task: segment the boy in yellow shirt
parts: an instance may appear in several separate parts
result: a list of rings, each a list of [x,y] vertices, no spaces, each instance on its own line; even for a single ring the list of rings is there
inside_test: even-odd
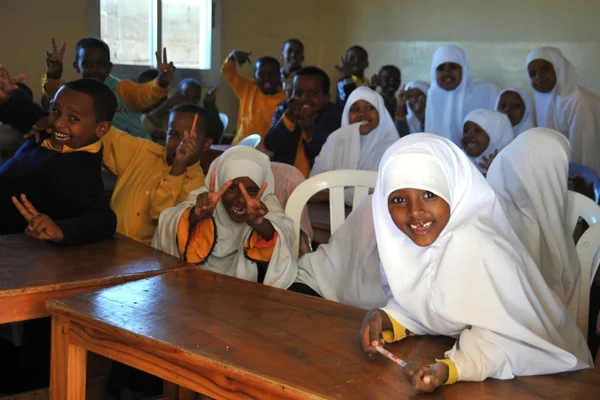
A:
[[[159,51],[156,53],[158,77],[150,82],[143,84],[138,84],[130,80],[120,80],[111,74],[112,66],[109,46],[99,38],[89,37],[80,40],[76,45],[73,66],[76,72],[83,78],[93,78],[105,83],[113,92],[117,98],[118,108],[112,122],[113,126],[134,136],[151,139],[150,133],[144,129],[140,120],[141,112],[155,105],[168,94],[168,87],[171,82],[175,66],[167,61],[166,49],[163,49],[162,59]],[[47,72],[42,78],[43,93],[52,98],[62,83],[63,59],[66,43],[62,44],[61,48],[57,50],[56,41],[52,38],[52,52],[46,52],[46,62]]]
[[[258,59],[255,64],[254,80],[243,77],[237,72],[236,62],[241,66],[246,63],[250,63],[250,53],[235,50],[231,52],[222,67],[222,76],[227,81],[238,98],[240,103],[238,113],[237,133],[232,143],[236,144],[249,135],[258,133],[263,139],[268,131],[272,121],[273,114],[279,103],[287,98],[281,89],[280,64],[274,57],[263,57]],[[258,148],[264,150],[262,141]]]

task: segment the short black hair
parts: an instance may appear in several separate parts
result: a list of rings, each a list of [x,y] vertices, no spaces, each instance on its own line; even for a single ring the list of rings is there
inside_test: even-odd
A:
[[[296,38],[291,38],[287,40],[284,43],[282,48],[286,48],[285,47],[286,44],[294,42],[298,44],[304,49],[305,46],[304,45],[302,41]]]
[[[33,93],[31,88],[26,84],[22,82],[18,82],[17,85],[20,89],[24,91],[33,99]]]
[[[158,71],[153,68],[152,68],[144,70],[137,78],[137,83],[141,84],[149,82],[155,80],[158,76]]]
[[[325,93],[329,93],[331,84],[330,79],[327,73],[323,70],[317,67],[310,66],[300,68],[296,73],[295,76],[317,76],[321,77],[323,92]]]
[[[77,42],[75,49],[75,57],[77,62],[79,55],[79,50],[87,48],[94,48],[102,50],[106,52],[109,62],[110,60],[110,49],[107,43],[101,39],[96,37],[86,37]]]
[[[280,70],[281,67],[279,62],[276,58],[269,56],[265,56],[258,58],[256,61],[255,65],[257,68],[259,64],[271,63],[275,65],[277,70]]]
[[[96,120],[97,122],[112,121],[118,105],[116,96],[110,88],[98,80],[87,78],[80,79],[66,82],[63,86],[75,91],[87,94],[94,99],[94,109]]]
[[[179,83],[180,88],[181,86],[186,85],[195,86],[201,89],[202,87],[200,83],[196,80],[192,78],[183,78]]]
[[[209,114],[202,107],[192,104],[179,104],[171,109],[169,116],[176,113],[190,113],[199,115],[199,117],[203,119],[206,129],[205,135],[210,137],[211,128],[212,130]]]
[[[387,69],[389,70],[393,70],[395,72],[400,76],[401,76],[401,72],[399,68],[393,65],[385,65],[380,68],[380,73]]]
[[[361,52],[366,56],[364,57],[368,59],[368,53],[366,50],[366,49],[361,46],[358,45],[354,45],[350,47],[346,52],[347,53],[351,51]]]

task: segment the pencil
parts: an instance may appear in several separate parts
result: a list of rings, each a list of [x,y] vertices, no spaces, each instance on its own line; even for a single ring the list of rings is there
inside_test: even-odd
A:
[[[195,114],[194,117],[192,126],[191,131],[191,135],[196,135],[194,134],[198,117],[198,114]]]
[[[386,350],[381,346],[375,346],[376,350],[380,353],[399,365],[404,368],[408,365],[405,361],[399,358],[390,352]]]

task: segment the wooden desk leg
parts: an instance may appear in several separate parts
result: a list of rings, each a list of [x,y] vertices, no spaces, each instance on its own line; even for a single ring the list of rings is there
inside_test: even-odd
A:
[[[53,316],[51,330],[51,363],[50,386],[50,399],[67,399],[68,355],[68,342],[69,322],[65,317]]]
[[[85,400],[86,396],[86,378],[87,356],[87,350],[84,348],[73,344],[69,344],[68,349],[68,361],[67,368],[68,366],[67,389],[67,400]]]

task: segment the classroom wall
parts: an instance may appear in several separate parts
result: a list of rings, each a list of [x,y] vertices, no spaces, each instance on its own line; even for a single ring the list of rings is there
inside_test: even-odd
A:
[[[285,38],[298,37],[306,44],[306,63],[320,66],[330,73],[333,81],[338,78],[333,67],[348,46],[359,43],[369,51],[371,65],[367,73],[374,74],[382,64],[393,63],[401,67],[404,82],[413,79],[429,79],[431,57],[436,48],[445,43],[455,43],[467,51],[474,76],[492,80],[500,87],[513,86],[529,89],[524,65],[527,52],[539,45],[559,46],[575,65],[579,83],[600,95],[600,80],[596,77],[600,68],[600,33],[597,18],[600,13],[600,0],[506,0],[499,2],[484,0],[303,0],[222,0],[222,51],[223,57],[233,49],[252,50],[254,55],[279,55]],[[27,80],[38,96],[40,92],[38,80],[44,70],[44,51],[49,48],[49,36],[69,42],[66,60],[73,60],[73,46],[78,39],[89,33],[88,1],[56,0],[2,0],[0,60],[12,73],[25,72],[31,77]],[[218,92],[218,106],[235,121],[237,113],[237,102],[231,90],[223,83]],[[65,76],[70,79],[76,76],[68,65]],[[243,71],[249,76],[252,70],[247,65]]]

